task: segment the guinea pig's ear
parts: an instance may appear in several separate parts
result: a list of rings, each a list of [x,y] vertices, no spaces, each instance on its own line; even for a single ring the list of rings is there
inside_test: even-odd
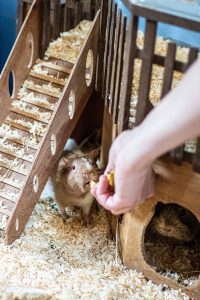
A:
[[[59,162],[58,165],[58,170],[59,172],[65,170],[66,169],[68,165],[68,161],[67,158],[63,157],[62,157]]]
[[[92,163],[96,163],[98,156],[99,158],[100,153],[100,149],[98,148],[99,149],[95,149],[87,153],[87,155],[92,161]]]

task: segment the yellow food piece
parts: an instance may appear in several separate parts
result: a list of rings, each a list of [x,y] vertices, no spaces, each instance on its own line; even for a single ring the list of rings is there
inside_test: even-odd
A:
[[[107,174],[107,178],[110,186],[113,187],[114,187],[114,171],[111,171],[111,172]]]
[[[92,189],[98,185],[98,183],[92,180],[90,182],[90,188]]]

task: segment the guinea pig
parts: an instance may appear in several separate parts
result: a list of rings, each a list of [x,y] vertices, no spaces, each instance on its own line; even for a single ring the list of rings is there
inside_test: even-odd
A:
[[[200,231],[200,225],[198,221],[193,214],[186,209],[176,204],[165,204],[159,203],[156,208],[154,216],[150,222],[151,229],[153,233],[158,235],[162,239],[166,241],[170,242],[174,244],[185,243],[189,243],[193,241],[197,236]]]
[[[90,192],[90,180],[97,182],[99,178],[100,172],[96,165],[96,161],[99,154],[99,150],[94,150],[87,153],[83,153],[80,151],[74,152],[64,151],[53,172],[52,177],[53,186],[55,194],[55,199],[57,203],[59,212],[65,222],[68,217],[66,211],[66,207],[77,207],[81,208],[82,215],[81,213],[82,220],[84,224],[89,224],[89,215],[94,198],[93,197]]]

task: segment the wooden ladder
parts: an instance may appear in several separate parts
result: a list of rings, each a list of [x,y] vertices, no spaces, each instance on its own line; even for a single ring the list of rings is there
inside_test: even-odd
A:
[[[80,52],[78,59],[74,65],[62,60],[56,59],[56,63],[52,60],[46,61],[46,68],[50,68],[54,71],[61,71],[70,75],[67,84],[59,79],[53,83],[59,86],[61,93],[57,94],[42,90],[29,87],[35,94],[47,96],[50,103],[55,104],[55,109],[37,104],[37,109],[44,113],[50,113],[50,117],[47,122],[42,116],[38,117],[30,114],[13,106],[13,102],[16,101],[19,89],[26,79],[30,79],[49,84],[49,78],[36,75],[31,69],[33,65],[40,56],[41,40],[43,24],[42,20],[43,16],[43,0],[35,0],[33,3],[14,45],[0,78],[0,125],[4,124],[10,126],[11,130],[16,131],[21,134],[23,138],[32,136],[37,137],[37,145],[29,145],[27,148],[20,139],[12,138],[12,135],[7,137],[0,135],[1,140],[0,145],[0,224],[6,223],[5,231],[1,227],[1,232],[5,233],[5,243],[10,244],[21,235],[51,172],[56,162],[56,158],[59,157],[67,140],[70,136],[84,109],[94,89],[95,84],[97,59],[97,53],[100,25],[100,12],[97,13],[87,37]],[[89,51],[93,54],[93,65],[91,73],[91,80],[86,81],[86,62]],[[44,131],[36,134],[30,124],[40,124]],[[36,106],[31,101],[27,101],[26,105]],[[12,151],[8,149],[10,144],[13,146]]]

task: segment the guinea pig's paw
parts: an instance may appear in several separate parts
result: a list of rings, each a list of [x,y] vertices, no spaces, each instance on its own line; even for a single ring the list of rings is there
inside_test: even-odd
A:
[[[89,216],[86,216],[82,214],[81,217],[81,225],[87,227],[91,224],[91,220],[90,220]]]
[[[62,223],[63,221],[64,225],[69,217],[64,209],[62,212],[60,210],[60,214],[62,218]]]

